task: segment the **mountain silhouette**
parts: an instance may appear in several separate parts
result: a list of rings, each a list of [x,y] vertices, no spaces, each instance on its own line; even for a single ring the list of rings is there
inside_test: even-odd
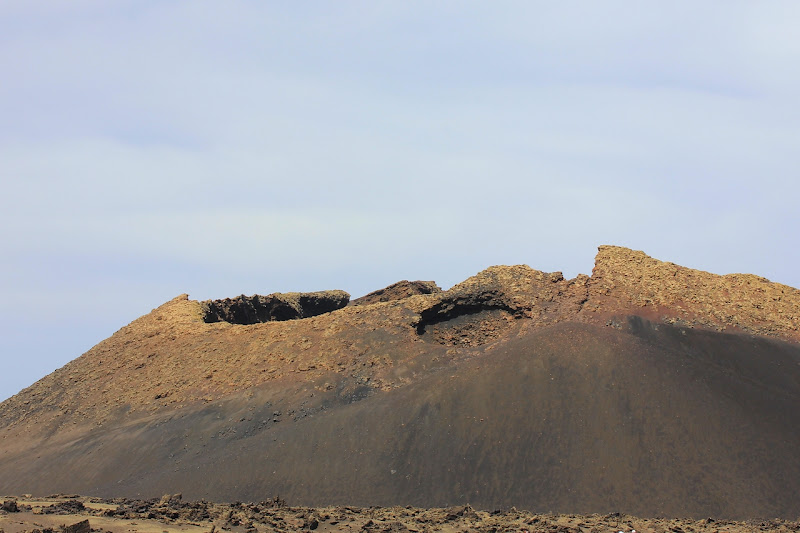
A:
[[[716,275],[653,259],[642,252],[601,245],[592,274],[569,279],[522,265],[491,267],[444,292],[433,282],[403,281],[350,302],[345,291],[257,295],[202,302],[181,295],[129,324],[73,361],[0,404],[0,493],[80,493],[106,497],[151,497],[180,492],[188,498],[257,501],[278,495],[295,505],[445,506],[469,503],[480,508],[518,507],[538,512],[599,513],[618,511],[645,516],[798,517],[800,504],[800,291],[750,274]]]

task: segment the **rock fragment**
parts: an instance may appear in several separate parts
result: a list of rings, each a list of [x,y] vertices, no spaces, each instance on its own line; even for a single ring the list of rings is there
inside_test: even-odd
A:
[[[5,500],[2,505],[2,510],[10,513],[19,512],[19,510],[18,505],[16,500]]]

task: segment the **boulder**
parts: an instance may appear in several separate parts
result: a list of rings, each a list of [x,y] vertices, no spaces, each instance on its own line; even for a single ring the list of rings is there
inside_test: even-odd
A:
[[[19,512],[19,510],[18,505],[16,500],[7,500],[3,502],[2,506],[2,510],[8,512]]]

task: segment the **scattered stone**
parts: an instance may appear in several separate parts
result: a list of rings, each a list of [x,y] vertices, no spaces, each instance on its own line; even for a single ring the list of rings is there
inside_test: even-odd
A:
[[[491,512],[477,510],[468,505],[445,508],[381,507],[360,508],[356,507],[337,507],[317,508],[278,506],[250,503],[216,504],[204,501],[186,501],[167,494],[166,501],[177,501],[182,513],[189,509],[205,509],[216,517],[228,517],[232,521],[223,524],[210,519],[184,522],[213,533],[224,531],[320,531],[406,532],[437,531],[463,532],[467,531],[549,533],[572,533],[608,531],[630,533],[641,531],[716,533],[723,531],[730,533],[752,533],[754,527],[761,531],[800,531],[800,521],[775,519],[746,522],[711,519],[673,519],[661,518],[641,519],[618,513],[602,515],[575,515],[537,514],[513,508],[496,510]],[[166,515],[177,509],[171,504],[162,506],[163,498],[147,500],[117,500],[112,502],[130,509],[139,509],[142,513],[132,512],[124,517],[128,522],[120,522],[120,527],[111,527],[110,531],[148,532],[173,530]],[[89,519],[54,529],[35,522],[24,523],[21,515],[13,531],[21,533],[103,533],[103,529],[91,529]],[[143,523],[138,521],[146,517],[145,513],[153,513],[159,524]],[[99,510],[87,508],[86,513],[101,515]],[[20,500],[19,508],[25,507],[26,500]],[[108,500],[98,503],[113,503]]]
[[[18,504],[16,500],[5,500],[2,505],[2,510],[11,513],[19,512]]]
[[[159,503],[159,504],[163,506],[179,504],[182,500],[182,493],[177,493],[172,495],[168,494],[163,495]]]
[[[61,529],[62,533],[90,533],[91,531],[89,520],[87,519],[68,526],[62,526]]]

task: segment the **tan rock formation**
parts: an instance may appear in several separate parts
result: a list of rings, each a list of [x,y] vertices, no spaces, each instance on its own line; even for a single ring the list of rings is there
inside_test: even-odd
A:
[[[654,259],[642,252],[614,246],[600,246],[589,285],[590,296],[586,308],[604,314],[624,312],[643,312],[660,321],[719,330],[742,331],[759,335],[765,335],[796,341],[800,339],[800,290],[749,274],[717,275]]]

